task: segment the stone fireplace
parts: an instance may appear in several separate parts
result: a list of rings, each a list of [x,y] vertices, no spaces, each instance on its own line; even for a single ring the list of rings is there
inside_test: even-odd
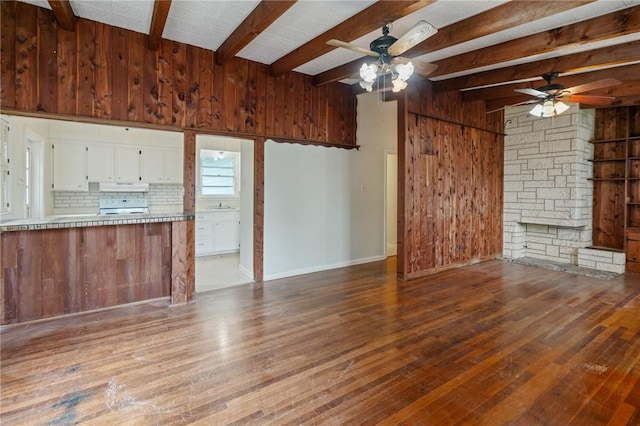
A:
[[[504,221],[503,256],[508,259],[532,259],[618,273],[624,272],[625,253],[592,248],[592,183],[589,179],[592,175],[593,146],[589,141],[593,138],[595,110],[591,109],[582,109],[573,104],[567,112],[552,118],[539,118],[529,115],[530,105],[505,109],[504,184]]]

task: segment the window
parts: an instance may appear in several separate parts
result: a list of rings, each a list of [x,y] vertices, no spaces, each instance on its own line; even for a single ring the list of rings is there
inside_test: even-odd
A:
[[[10,178],[9,157],[8,147],[9,145],[8,139],[9,135],[9,126],[6,121],[2,120],[1,123],[0,156],[0,213],[8,213],[10,205],[9,198]]]
[[[200,173],[201,195],[206,196],[214,196],[235,197],[239,195],[239,161],[240,153],[236,152],[221,151],[206,149],[201,149],[199,153],[200,155]]]

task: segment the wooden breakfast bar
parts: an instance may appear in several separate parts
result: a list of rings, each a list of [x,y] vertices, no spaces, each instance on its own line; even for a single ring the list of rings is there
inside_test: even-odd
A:
[[[193,291],[193,267],[189,267],[187,235],[193,228],[194,216],[178,214],[151,214],[113,217],[95,216],[72,216],[7,222],[0,225],[1,317],[1,325],[17,323],[169,296],[172,304],[185,302],[190,299]]]

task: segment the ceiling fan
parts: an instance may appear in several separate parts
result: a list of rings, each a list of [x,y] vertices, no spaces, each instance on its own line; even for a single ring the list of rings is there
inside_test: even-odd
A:
[[[535,89],[528,88],[518,89],[513,89],[517,92],[535,97],[536,99],[524,101],[510,106],[530,104],[536,104],[530,112],[533,115],[540,117],[550,117],[566,111],[569,107],[561,101],[580,103],[592,105],[606,105],[612,102],[615,98],[610,96],[578,95],[581,93],[593,90],[614,86],[623,83],[615,78],[607,78],[567,88],[560,84],[555,84],[551,81],[559,76],[559,72],[549,72],[541,76],[548,84]]]
[[[437,32],[437,28],[422,19],[402,36],[397,39],[389,34],[391,28],[389,23],[382,28],[383,35],[372,41],[367,49],[354,44],[334,39],[328,40],[327,44],[336,47],[346,48],[356,52],[377,58],[377,62],[369,65],[365,63],[360,70],[361,80],[360,85],[368,91],[372,90],[373,84],[378,77],[390,74],[392,75],[393,91],[398,91],[406,87],[406,81],[414,71],[424,76],[428,75],[436,69],[437,65],[420,62],[413,62],[406,58],[399,56],[404,52],[423,41]]]

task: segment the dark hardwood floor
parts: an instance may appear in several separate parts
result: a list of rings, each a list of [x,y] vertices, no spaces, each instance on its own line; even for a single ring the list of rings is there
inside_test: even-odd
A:
[[[512,425],[640,425],[640,274],[627,274],[609,281],[494,260],[408,282],[396,281],[394,261],[373,263],[254,285],[246,285],[199,294],[193,303],[169,308],[167,299],[1,328],[1,425],[107,424],[112,425],[201,424],[205,425],[392,424],[443,425],[453,424]]]

